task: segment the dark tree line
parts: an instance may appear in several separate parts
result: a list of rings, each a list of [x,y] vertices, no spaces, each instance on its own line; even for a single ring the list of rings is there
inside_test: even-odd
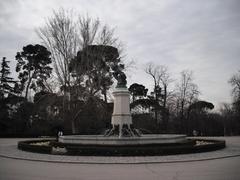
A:
[[[36,92],[44,89],[44,82],[49,78],[51,73],[51,68],[48,66],[51,62],[50,53],[44,46],[38,45],[30,45],[23,47],[23,51],[17,53],[16,57],[17,63],[16,67],[16,71],[18,74],[18,80],[14,80],[10,75],[9,61],[6,61],[6,58],[3,58],[2,62],[1,71],[1,85],[0,83],[1,91],[1,104],[0,102],[1,109],[0,118],[1,130],[1,134],[22,134],[30,129],[31,124],[30,117],[32,114],[34,108],[34,104],[27,99],[29,90],[32,89]]]
[[[239,114],[240,110],[239,105],[240,83],[240,75],[238,74],[233,75],[229,82],[233,87],[233,104],[226,104],[221,108],[220,112],[213,112],[214,106],[211,102],[204,101],[198,98],[199,92],[198,86],[194,83],[193,74],[191,71],[186,70],[181,72],[179,81],[175,82],[175,86],[168,86],[175,81],[171,78],[170,74],[165,66],[157,66],[153,64],[147,64],[146,73],[149,74],[153,81],[153,92],[149,93],[149,96],[144,90],[146,89],[144,85],[134,83],[130,86],[129,90],[132,96],[132,101],[131,106],[133,115],[133,119],[138,128],[143,129],[147,127],[150,131],[158,133],[182,133],[190,135],[201,135],[205,136],[210,135],[212,136],[217,135],[235,135],[240,133],[240,127]],[[166,79],[163,81],[160,79]]]

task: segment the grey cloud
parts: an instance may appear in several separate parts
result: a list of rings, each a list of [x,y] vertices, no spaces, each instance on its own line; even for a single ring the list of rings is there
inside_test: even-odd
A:
[[[184,0],[168,0],[164,1],[152,0],[147,1],[143,0],[133,0],[129,1],[115,0],[72,0],[74,1],[60,0],[44,1],[38,0],[34,1],[26,0],[23,1],[11,0],[9,1],[0,1],[0,6],[2,10],[0,13],[0,39],[0,55],[5,54],[5,56],[14,57],[16,51],[27,43],[39,42],[33,29],[42,24],[45,18],[51,14],[52,9],[56,10],[62,7],[69,9],[73,9],[78,13],[85,14],[87,13],[92,16],[97,16],[104,22],[116,28],[116,32],[119,37],[125,44],[127,51],[127,59],[135,59],[139,69],[132,73],[129,79],[129,83],[137,81],[151,87],[150,79],[144,73],[142,69],[144,64],[149,61],[153,61],[157,64],[163,64],[168,65],[174,77],[178,79],[178,73],[184,69],[192,69],[195,75],[195,79],[202,91],[202,98],[218,103],[223,101],[230,101],[230,87],[227,82],[233,72],[240,68],[239,58],[240,52],[240,38],[239,34],[240,30],[240,1],[236,0]],[[211,89],[219,89],[218,93]],[[140,75],[135,76],[136,72]]]

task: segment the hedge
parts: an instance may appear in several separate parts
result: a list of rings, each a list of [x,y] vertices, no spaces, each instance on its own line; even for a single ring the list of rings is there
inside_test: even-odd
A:
[[[34,143],[47,142],[51,140],[31,140],[29,141],[22,141],[18,142],[18,149],[20,149],[26,151],[40,153],[47,154],[51,154],[52,150],[52,146],[44,146],[31,144]]]

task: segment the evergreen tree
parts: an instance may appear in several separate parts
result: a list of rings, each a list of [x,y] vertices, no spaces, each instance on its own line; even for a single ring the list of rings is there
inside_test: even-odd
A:
[[[139,84],[135,83],[134,83],[129,87],[128,91],[129,90],[132,96],[133,102],[134,102],[136,97],[146,97],[148,90],[149,89],[146,89],[144,85]]]
[[[14,83],[13,78],[12,78],[8,76],[12,73],[10,73],[10,68],[8,64],[10,62],[6,60],[6,57],[3,57],[1,65],[0,76],[0,97],[1,99],[5,97],[6,95],[11,94],[14,92],[14,88],[9,84],[13,84]]]
[[[113,83],[113,76],[112,67],[118,65],[120,65],[120,59],[118,51],[118,49],[112,46],[102,45],[90,45],[78,52],[77,56],[73,59],[72,59],[70,64],[69,67],[70,72],[75,76],[75,78],[80,80],[80,84],[83,84],[87,93],[90,97],[95,95],[99,93],[103,93],[105,102],[107,102],[107,91]]]
[[[25,88],[25,99],[27,99],[28,95],[29,89],[33,89],[36,93],[36,91],[40,91],[45,89],[45,83],[48,78],[49,78],[52,71],[52,68],[48,65],[52,62],[50,57],[51,53],[43,46],[37,44],[35,45],[31,45],[31,44],[24,47],[22,52],[18,52],[16,56],[17,63],[16,68],[16,70],[19,74],[18,78],[19,78],[21,84],[16,89],[20,90],[19,89],[23,91]]]

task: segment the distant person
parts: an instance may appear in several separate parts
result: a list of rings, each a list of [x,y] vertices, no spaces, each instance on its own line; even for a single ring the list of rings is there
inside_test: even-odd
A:
[[[61,135],[62,136],[63,136],[63,132],[62,131],[58,131],[58,132],[57,141]]]
[[[193,136],[198,136],[198,131],[194,130],[193,131]]]

